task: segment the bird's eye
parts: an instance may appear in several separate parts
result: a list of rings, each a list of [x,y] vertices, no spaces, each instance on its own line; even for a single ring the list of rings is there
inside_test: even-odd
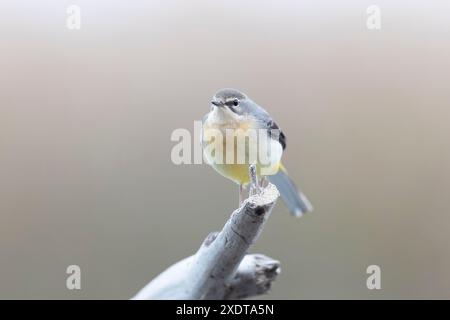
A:
[[[239,105],[239,101],[240,100],[236,99],[234,100],[233,101],[233,106],[238,106]]]

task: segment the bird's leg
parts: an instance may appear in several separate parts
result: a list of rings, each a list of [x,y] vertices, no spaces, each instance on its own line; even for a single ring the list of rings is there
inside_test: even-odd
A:
[[[260,192],[260,187],[256,170],[256,166],[257,165],[253,164],[249,166],[249,170],[250,186],[249,193],[250,197],[252,195],[259,194]]]
[[[263,185],[268,183],[268,181],[266,177],[262,177],[260,181],[257,175],[256,166],[257,165],[253,164],[249,166],[249,179],[250,181],[248,189],[248,194],[246,194],[246,191],[243,184],[239,184],[239,206],[243,205],[242,204],[248,196],[256,195],[261,193],[261,188],[265,186]]]

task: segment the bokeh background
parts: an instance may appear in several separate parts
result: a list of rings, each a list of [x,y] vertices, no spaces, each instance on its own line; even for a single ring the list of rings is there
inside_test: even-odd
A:
[[[314,214],[294,220],[280,201],[253,251],[263,253],[282,261],[282,272],[267,298],[282,299],[338,298],[343,299],[450,298],[450,2],[434,0],[408,1],[274,1],[262,0],[240,1],[91,1],[33,1],[9,0],[0,2],[0,275],[0,298],[127,299],[171,264],[195,252],[208,232],[219,230],[237,204],[237,187],[205,165],[174,165],[170,160],[172,131],[177,128],[193,129],[193,122],[208,112],[210,97],[221,87],[234,87],[243,90],[272,114],[288,137],[284,163],[316,207]],[[66,267],[72,264],[81,266],[82,290],[66,290]],[[382,290],[366,289],[366,266],[378,264],[382,272]],[[81,7],[81,31],[66,29],[66,8],[72,3]],[[374,3],[381,7],[381,31],[366,29],[366,8]]]

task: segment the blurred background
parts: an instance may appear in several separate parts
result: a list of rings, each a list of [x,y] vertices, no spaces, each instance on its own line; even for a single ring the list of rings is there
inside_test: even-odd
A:
[[[174,165],[171,161],[171,132],[177,128],[189,129],[209,111],[209,99],[222,87],[239,88],[268,110],[287,135],[285,166],[314,204],[316,212],[301,219],[292,218],[280,200],[253,251],[281,260],[282,272],[267,298],[282,299],[341,298],[386,299],[403,298],[450,298],[450,87],[450,2],[434,0],[408,1],[376,1],[381,10],[381,30],[370,30],[365,26],[371,1],[200,1],[60,1],[1,1],[0,6],[0,230],[0,298],[127,299],[171,264],[195,252],[208,232],[220,230],[237,203],[237,187],[205,165]],[[81,266],[81,290],[66,289],[66,266],[74,264]],[[366,268],[373,263],[381,267],[381,290],[366,289]],[[73,3],[81,8],[81,30],[68,30],[66,8]]]

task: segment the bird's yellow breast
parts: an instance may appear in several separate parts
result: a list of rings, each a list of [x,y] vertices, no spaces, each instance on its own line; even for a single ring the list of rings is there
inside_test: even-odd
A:
[[[248,169],[250,164],[255,163],[257,167],[257,171],[258,175],[267,175],[266,173],[274,174],[278,171],[280,163],[282,148],[279,142],[266,137],[264,130],[256,128],[254,121],[242,119],[239,121],[226,121],[222,122],[212,121],[205,121],[203,128],[203,134],[202,138],[203,142],[205,159],[215,170],[225,177],[239,184],[247,184],[249,181],[249,176]],[[263,161],[259,154],[260,150],[264,145],[267,149],[267,143],[269,143],[269,147],[274,149],[270,156]],[[260,135],[264,136],[263,139]]]

